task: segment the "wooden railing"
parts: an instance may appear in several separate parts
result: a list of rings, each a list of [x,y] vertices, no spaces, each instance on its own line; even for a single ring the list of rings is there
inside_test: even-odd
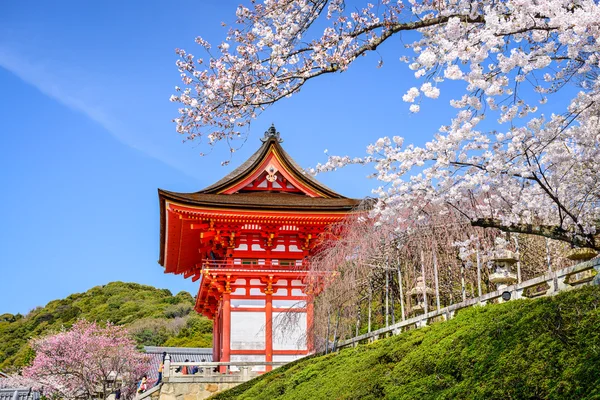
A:
[[[529,298],[543,296],[549,296],[561,291],[584,285],[588,285],[593,282],[600,285],[600,259],[595,259],[553,272],[549,272],[536,278],[517,284],[471,299],[404,320],[395,324],[344,340],[334,343],[333,350],[356,345],[361,342],[376,340],[383,336],[399,334],[403,330],[426,326],[429,321],[434,320],[452,318],[457,310],[476,305],[483,305],[492,301],[506,301],[518,299],[525,297]]]
[[[289,260],[272,260],[268,259],[260,262],[255,260],[236,259],[222,260],[203,259],[200,264],[202,268],[215,269],[231,269],[240,268],[257,270],[262,269],[280,269],[289,270],[306,269],[308,265],[304,260],[294,260],[294,263],[290,263]]]

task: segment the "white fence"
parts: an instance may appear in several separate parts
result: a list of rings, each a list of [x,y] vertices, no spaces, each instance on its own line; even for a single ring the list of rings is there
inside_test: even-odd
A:
[[[592,280],[596,284],[600,284],[600,259],[596,259],[553,272],[549,272],[536,278],[517,284],[474,298],[407,319],[389,326],[345,340],[340,341],[334,345],[334,350],[350,346],[356,346],[359,342],[376,340],[383,336],[399,334],[403,330],[425,326],[430,320],[451,319],[456,311],[465,308],[475,305],[483,305],[494,300],[501,301],[506,301],[528,297],[528,298],[553,295],[558,292],[580,286],[592,284]]]
[[[163,382],[209,382],[244,382],[253,378],[263,373],[267,370],[286,364],[286,362],[243,362],[239,361],[221,362],[171,362],[168,354],[164,364]]]

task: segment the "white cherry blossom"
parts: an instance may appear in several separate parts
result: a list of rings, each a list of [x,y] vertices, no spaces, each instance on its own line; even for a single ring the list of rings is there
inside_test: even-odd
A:
[[[509,231],[539,234],[584,246],[600,248],[600,241],[595,236],[600,223],[600,77],[600,6],[595,0],[493,0],[387,1],[346,8],[343,0],[266,0],[237,8],[237,23],[229,30],[226,41],[214,49],[200,37],[196,41],[208,55],[204,61],[179,48],[177,65],[183,84],[170,99],[181,104],[176,130],[190,139],[205,137],[212,143],[238,136],[263,110],[283,98],[297,94],[305,83],[324,74],[340,73],[348,69],[358,57],[374,51],[391,38],[405,31],[417,32],[414,41],[398,48],[398,58],[414,72],[416,83],[401,97],[411,112],[427,112],[431,102],[421,102],[423,96],[437,101],[446,80],[464,81],[465,92],[450,101],[457,113],[422,147],[407,144],[401,138],[383,138],[367,148],[366,157],[332,156],[315,171],[333,170],[354,163],[374,163],[376,177],[382,182],[374,212],[384,219],[405,227],[406,221],[419,218],[424,206],[455,210],[476,225],[497,227]],[[554,100],[566,94],[572,96],[567,107],[560,108]]]

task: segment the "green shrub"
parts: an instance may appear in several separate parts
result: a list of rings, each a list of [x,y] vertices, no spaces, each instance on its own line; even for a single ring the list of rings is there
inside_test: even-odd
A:
[[[17,318],[16,319],[15,315],[9,313],[5,313],[5,314],[0,315],[0,322],[15,322]]]
[[[185,327],[180,330],[178,334],[165,341],[165,346],[182,347],[212,347],[212,322],[206,318],[198,315],[192,315],[187,318]]]
[[[600,287],[587,287],[550,297],[534,300],[520,300],[494,305],[464,309],[451,321],[437,323],[422,329],[408,331],[396,336],[324,356],[301,359],[230,390],[216,395],[215,399],[478,399],[600,399]]]
[[[180,303],[176,304],[170,305],[164,309],[164,316],[167,318],[172,318],[183,317],[187,316],[191,312],[193,308],[191,304],[185,303]]]

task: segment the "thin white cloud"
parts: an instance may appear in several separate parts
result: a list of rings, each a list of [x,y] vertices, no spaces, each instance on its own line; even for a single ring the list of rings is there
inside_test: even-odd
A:
[[[72,80],[68,77],[70,73],[64,69],[56,67],[52,68],[46,63],[37,61],[34,63],[18,55],[8,48],[0,46],[0,66],[15,75],[47,96],[72,109],[83,114],[100,125],[117,140],[123,144],[160,161],[185,173],[190,174],[181,162],[171,159],[153,144],[141,141],[132,134],[131,129],[126,128],[115,116],[106,111],[106,107],[102,107],[102,102],[109,105],[110,99],[96,93],[87,85],[83,77],[79,74],[78,79]],[[86,86],[88,93],[74,88]]]

